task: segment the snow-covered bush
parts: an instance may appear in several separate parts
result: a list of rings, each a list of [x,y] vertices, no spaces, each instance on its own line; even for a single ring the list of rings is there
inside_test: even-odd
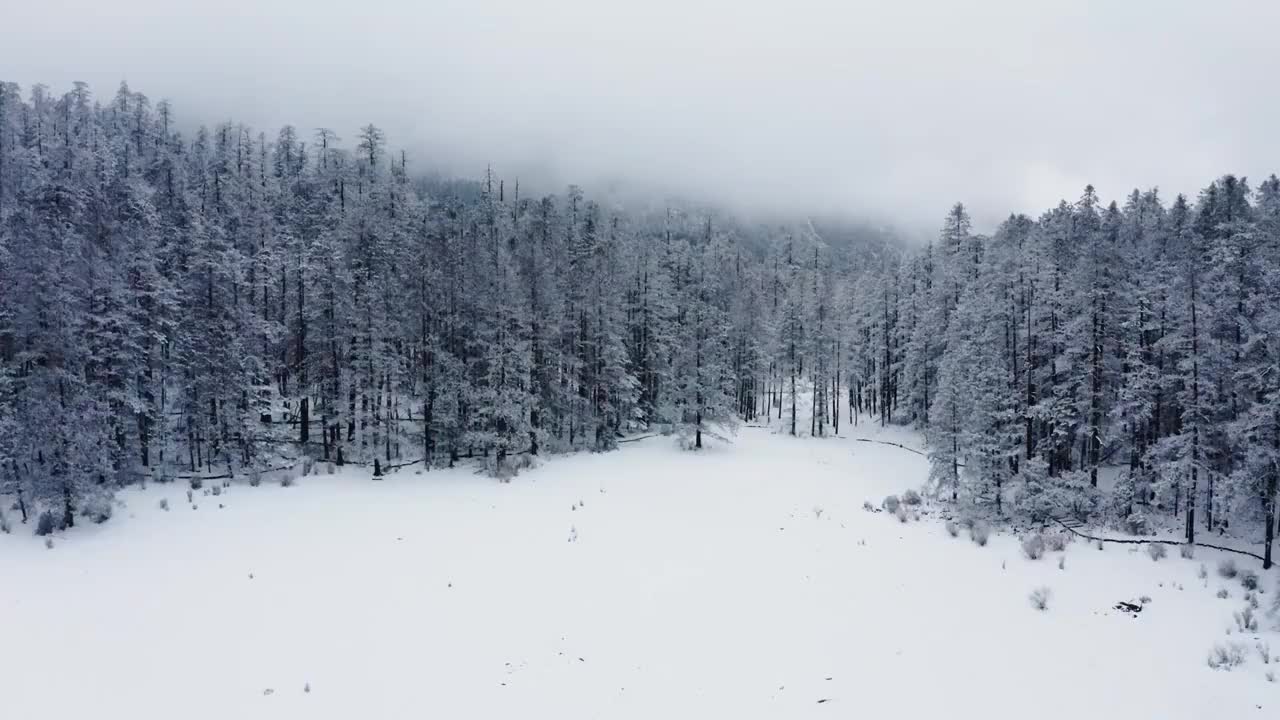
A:
[[[46,537],[44,542],[46,549],[54,549],[54,542],[52,537]]]
[[[990,527],[986,522],[979,520],[975,520],[970,526],[969,530],[971,539],[974,543],[981,547],[987,545],[990,534]]]
[[[11,533],[11,527],[7,517],[1,509],[0,512],[0,533],[7,534]]]
[[[1234,560],[1230,558],[1225,558],[1218,563],[1217,568],[1218,575],[1223,578],[1230,579],[1236,577],[1238,573],[1238,569]]]
[[[215,485],[211,488],[211,494],[216,497],[222,495],[222,490],[221,486]]]
[[[1181,558],[1188,559],[1193,559],[1195,552],[1195,546],[1189,543],[1185,543],[1180,546],[1179,550]]]
[[[1044,555],[1046,547],[1044,538],[1038,533],[1032,533],[1023,539],[1021,545],[1024,555],[1029,559],[1036,560]]]
[[[1201,563],[1198,570],[1198,578],[1204,580],[1208,578],[1208,573],[1207,566],[1203,563]]]
[[[334,463],[331,462],[326,464],[326,473],[329,475],[333,475],[336,471],[336,467]]]
[[[959,536],[960,528],[959,523],[952,519],[946,520],[946,522],[944,527],[949,535],[954,538]]]
[[[169,503],[167,498],[161,498],[159,502],[159,507],[161,510],[168,511],[169,509]]]
[[[252,487],[256,487],[260,486],[262,478],[262,474],[260,469],[255,467],[250,470],[248,474],[249,480],[249,485]]]
[[[1207,663],[1210,668],[1215,669],[1230,670],[1235,667],[1242,665],[1245,661],[1244,647],[1236,643],[1232,643],[1228,645],[1217,644],[1210,652]]]
[[[1167,550],[1164,544],[1152,542],[1147,544],[1146,551],[1153,561],[1159,561],[1167,556]]]
[[[1044,536],[1047,549],[1050,551],[1059,552],[1064,550],[1067,542],[1067,534],[1059,532],[1052,532]]]
[[[1270,664],[1273,658],[1270,650],[1269,643],[1260,640],[1255,646],[1258,653],[1264,664]]]
[[[888,495],[882,502],[882,508],[887,511],[893,513],[897,511],[900,502],[898,497],[895,495]]]
[[[1220,588],[1216,595],[1217,598],[1222,599],[1226,599],[1230,597],[1229,591],[1225,588]]]
[[[203,485],[203,479],[198,476],[194,476],[189,479],[190,488],[193,490],[198,490],[202,489]]]
[[[1237,627],[1240,632],[1255,632],[1258,628],[1258,623],[1257,618],[1251,606],[1247,605],[1233,614]]]
[[[899,504],[894,513],[900,523],[907,523],[910,518],[910,516],[905,505]]]
[[[280,486],[286,488],[294,486],[295,483],[295,479],[292,473],[287,472],[281,476],[280,481]]]
[[[1139,511],[1135,511],[1126,517],[1123,523],[1123,527],[1128,534],[1138,536],[1142,536],[1150,534],[1150,524],[1149,520],[1145,514]]]
[[[820,520],[822,514],[825,510],[820,506],[814,506],[813,511],[816,519]]]
[[[864,501],[862,507],[864,511],[870,512],[874,512],[875,508],[873,504],[869,501]]]
[[[1058,567],[1059,570],[1065,570],[1065,555],[1059,556]]]
[[[52,534],[56,528],[56,522],[52,512],[47,509],[39,514],[34,533],[37,536],[46,536]]]
[[[188,489],[186,493],[187,501],[190,503],[194,502],[193,497],[193,491],[189,489]]]
[[[908,505],[919,505],[923,501],[920,495],[915,489],[907,489],[902,495],[901,501]]]
[[[1254,571],[1250,569],[1244,569],[1238,574],[1242,585],[1246,590],[1255,590],[1258,588],[1259,580],[1258,574]]]
[[[81,512],[82,516],[89,518],[94,524],[103,524],[113,516],[113,506],[109,495],[93,495],[85,501]]]
[[[1052,594],[1050,588],[1042,586],[1033,590],[1029,596],[1030,603],[1036,609],[1042,611],[1046,611]]]

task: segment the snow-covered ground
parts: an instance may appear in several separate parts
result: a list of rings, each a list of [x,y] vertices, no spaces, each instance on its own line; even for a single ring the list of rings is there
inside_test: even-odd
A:
[[[671,438],[644,439],[612,454],[558,458],[504,485],[464,470],[417,474],[407,469],[378,483],[361,476],[306,476],[291,488],[233,486],[220,497],[196,495],[194,510],[181,487],[161,486],[126,492],[115,520],[58,536],[51,551],[24,526],[0,538],[0,716],[8,718],[804,718],[1121,718],[1125,720],[1274,717],[1280,706],[1280,683],[1270,683],[1256,644],[1268,641],[1280,655],[1280,637],[1264,614],[1260,633],[1227,632],[1244,603],[1241,583],[1215,575],[1216,553],[1153,562],[1142,549],[1074,543],[1035,562],[1024,558],[1015,537],[994,535],[986,548],[948,535],[936,517],[901,525],[891,514],[863,511],[863,502],[922,485],[926,460],[896,447],[843,440],[794,439],[744,427],[735,444],[696,453],[677,451]],[[1230,672],[1210,670],[1205,660],[1215,643],[1244,647],[1246,664]],[[1053,590],[1047,611],[1034,610],[1027,597],[1039,585]],[[910,434],[846,427],[848,436],[886,435],[911,443]],[[1152,599],[1136,617],[1112,606],[1144,596]],[[1262,611],[1277,589],[1267,573]]]

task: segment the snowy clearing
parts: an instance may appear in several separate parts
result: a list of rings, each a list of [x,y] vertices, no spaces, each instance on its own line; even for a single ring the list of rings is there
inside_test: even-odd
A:
[[[467,470],[393,474],[379,482],[343,475],[302,477],[294,488],[233,486],[219,498],[196,493],[194,510],[181,486],[125,490],[114,521],[56,536],[52,551],[22,526],[0,540],[0,700],[6,717],[255,718],[655,718],[945,717],[958,718],[1262,718],[1280,708],[1280,683],[1271,683],[1257,643],[1280,644],[1266,611],[1276,590],[1274,573],[1263,574],[1259,632],[1239,632],[1232,614],[1246,605],[1240,581],[1217,576],[1215,552],[1152,561],[1143,546],[1098,548],[1078,541],[1029,561],[1014,536],[994,534],[986,547],[949,535],[936,515],[904,524],[889,513],[864,511],[863,502],[922,485],[926,458],[887,445],[788,438],[745,427],[733,446],[681,453],[669,437],[644,440],[611,454],[558,458],[503,485]],[[1244,665],[1229,672],[1211,670],[1206,661],[1215,645],[1244,647]],[[1050,588],[1046,611],[1035,610],[1029,597],[1039,587]],[[1150,597],[1140,614],[1113,608]],[[911,444],[913,436],[886,430],[883,436]],[[881,431],[851,427],[852,437]]]

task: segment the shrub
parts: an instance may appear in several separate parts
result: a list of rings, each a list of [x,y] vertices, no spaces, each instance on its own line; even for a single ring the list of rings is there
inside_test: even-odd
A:
[[[1269,664],[1273,658],[1272,653],[1271,655],[1269,644],[1265,642],[1258,642],[1255,647],[1264,664]]]
[[[308,459],[303,462],[302,476],[308,476],[312,474],[314,466],[314,461]]]
[[[920,495],[915,489],[909,489],[902,494],[902,502],[908,505],[919,505],[923,501]]]
[[[864,511],[870,512],[874,512],[875,509],[873,504],[869,501],[864,501],[862,507]]]
[[[1159,561],[1167,556],[1167,550],[1164,544],[1151,542],[1147,544],[1146,551],[1153,561]]]
[[[256,487],[260,486],[262,478],[261,470],[257,468],[254,468],[249,471],[249,485],[252,487]]]
[[[197,477],[191,477],[189,482],[191,490],[200,490],[203,486],[203,479],[197,476]]]
[[[1190,544],[1181,544],[1179,551],[1181,557],[1185,559],[1193,559],[1195,552],[1195,546]]]
[[[898,505],[894,513],[900,523],[907,523],[909,519],[908,512],[905,505]]]
[[[1030,603],[1036,609],[1040,611],[1045,611],[1048,607],[1049,601],[1051,597],[1051,591],[1048,587],[1042,586],[1033,590],[1029,596]]]
[[[1105,551],[1105,544],[1102,540],[1098,540],[1095,544],[1097,550],[1101,551]]]
[[[1225,558],[1218,563],[1217,568],[1218,575],[1223,578],[1229,579],[1237,576],[1238,572],[1237,567],[1234,560],[1230,558]]]
[[[1237,628],[1241,632],[1255,632],[1258,628],[1257,618],[1253,611],[1252,607],[1246,605],[1242,610],[1238,611],[1233,614]]]
[[[1139,597],[1139,603],[1144,606],[1152,602],[1152,597],[1145,595]]]
[[[1236,643],[1228,645],[1216,644],[1209,654],[1207,662],[1208,666],[1213,669],[1231,670],[1245,662],[1243,647]]]
[[[52,537],[46,537],[44,542],[46,549],[54,549],[54,542]]]
[[[892,513],[896,512],[899,506],[899,498],[895,495],[889,495],[882,501],[882,507],[887,511]]]
[[[1058,567],[1059,570],[1065,570],[1065,555],[1061,555],[1063,556],[1059,556]]]
[[[336,467],[334,463],[331,462],[326,464],[326,470],[327,474],[332,475],[336,473]]]
[[[295,479],[292,473],[285,473],[280,480],[280,485],[285,488],[292,487],[295,483]]]
[[[1198,577],[1203,580],[1203,579],[1207,579],[1208,573],[1207,566],[1202,562],[1199,567],[1198,573]]]
[[[1051,551],[1059,552],[1064,550],[1067,542],[1067,536],[1059,531],[1045,536],[1046,548]]]
[[[1140,536],[1149,534],[1150,530],[1150,525],[1146,516],[1140,512],[1134,512],[1125,518],[1123,525],[1125,530],[1131,535]]]
[[[162,498],[159,502],[159,507],[161,510],[168,511],[169,509],[169,503],[167,498]]]
[[[216,497],[222,495],[222,490],[221,486],[216,485],[211,488],[211,494]]]
[[[1259,583],[1259,578],[1256,572],[1249,569],[1244,569],[1239,575],[1242,586],[1247,590],[1257,590]]]
[[[1225,588],[1220,588],[1216,595],[1220,599],[1226,599],[1230,597],[1229,591]]]
[[[970,528],[970,536],[972,541],[980,547],[986,546],[988,542],[990,533],[990,527],[987,523],[980,521],[974,521]]]
[[[0,510],[0,533],[8,534],[11,533],[11,527],[8,520],[7,516]]]
[[[188,490],[186,494],[188,502],[190,503],[194,502],[193,498],[193,494],[192,490]]]
[[[959,524],[954,520],[947,520],[945,524],[945,529],[950,536],[954,538],[958,537],[960,529]]]
[[[821,506],[814,506],[813,510],[815,518],[820,520],[822,514],[824,510]],[[575,505],[575,509],[580,505]],[[581,501],[578,502],[581,504]]]
[[[1021,544],[1024,555],[1029,559],[1036,560],[1043,556],[1046,548],[1044,538],[1038,533],[1034,533],[1024,538]]]
[[[45,510],[38,515],[35,531],[35,536],[48,536],[54,532],[56,525],[55,520],[51,511]]]

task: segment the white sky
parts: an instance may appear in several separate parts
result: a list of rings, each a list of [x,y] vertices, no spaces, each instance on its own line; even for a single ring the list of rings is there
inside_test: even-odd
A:
[[[79,78],[108,98],[122,78],[154,100],[168,97],[187,122],[242,120],[259,128],[330,126],[352,144],[358,124],[381,124],[417,167],[476,177],[489,162],[502,174],[553,189],[571,181],[596,189],[607,183],[782,211],[848,213],[933,232],[952,201],[965,201],[983,230],[1013,210],[1035,214],[1093,182],[1105,198],[1118,198],[1136,185],[1192,192],[1229,170],[1256,179],[1280,169],[1280,3],[1269,0],[985,0],[768,0],[470,0],[307,2],[300,0],[4,0],[0,20],[0,80],[46,83],[59,93]]]

